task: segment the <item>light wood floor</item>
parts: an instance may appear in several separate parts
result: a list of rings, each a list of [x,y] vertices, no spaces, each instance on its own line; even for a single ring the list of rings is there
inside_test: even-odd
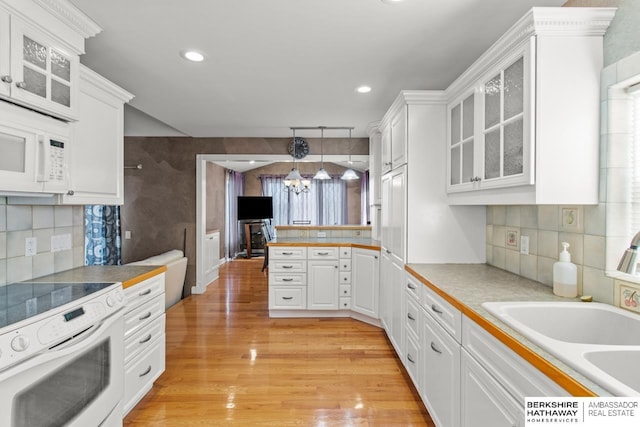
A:
[[[261,271],[262,259],[235,261],[222,266],[219,280],[208,286],[206,294],[187,298],[167,311],[166,372],[157,380],[153,389],[124,419],[124,426],[434,426],[382,329],[351,319],[269,319],[268,314],[267,275]]]

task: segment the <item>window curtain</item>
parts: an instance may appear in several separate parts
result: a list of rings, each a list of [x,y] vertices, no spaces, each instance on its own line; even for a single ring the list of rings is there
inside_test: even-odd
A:
[[[273,198],[274,213],[273,224],[278,225],[303,224],[326,225],[341,225],[347,223],[347,196],[346,183],[338,177],[333,177],[329,180],[313,180],[309,192],[298,194],[285,190],[284,181],[285,175],[261,175],[262,194]]]
[[[289,196],[288,192],[284,190],[284,175],[261,175],[260,177],[263,196],[271,196],[273,201],[273,225],[289,225]]]
[[[120,206],[90,205],[86,205],[84,214],[85,218],[85,265],[121,265],[121,260],[120,211]]]
[[[228,170],[226,176],[227,194],[226,209],[225,250],[227,259],[232,259],[236,257],[240,250],[240,237],[238,226],[237,203],[237,197],[244,195],[244,175],[236,171]]]

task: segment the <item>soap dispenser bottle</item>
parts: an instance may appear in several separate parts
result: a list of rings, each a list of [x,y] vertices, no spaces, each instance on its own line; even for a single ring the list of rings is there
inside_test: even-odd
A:
[[[559,256],[559,261],[553,264],[553,294],[564,297],[577,297],[577,268],[575,264],[571,263],[571,255],[567,250],[570,245],[566,242],[562,242],[563,249]]]

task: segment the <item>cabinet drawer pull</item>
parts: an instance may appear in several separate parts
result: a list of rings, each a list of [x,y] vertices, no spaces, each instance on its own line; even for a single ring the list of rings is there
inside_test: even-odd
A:
[[[139,316],[139,320],[143,320],[147,319],[151,317],[152,313],[150,311],[148,312],[144,315],[140,317]]]
[[[143,377],[149,374],[150,373],[152,368],[150,364],[147,369],[143,373],[139,374],[139,377]]]
[[[410,353],[408,353],[407,356],[408,361],[414,364],[415,364],[415,361]]]
[[[442,354],[442,351],[437,348],[434,342],[431,342],[430,346],[433,351],[439,354]]]
[[[417,319],[410,313],[408,313],[407,316],[409,319],[414,321]]]
[[[345,268],[346,270],[347,266],[346,263],[345,265],[344,263],[343,268]]]
[[[150,341],[152,337],[151,333],[150,335],[149,333],[148,336],[138,342],[141,344],[143,344]]]
[[[281,280],[284,282],[292,282],[293,280],[293,278],[282,278]]]
[[[438,308],[435,304],[432,304],[431,307],[432,311],[433,311],[438,314],[443,314],[443,311]]]
[[[139,296],[143,296],[148,295],[153,291],[150,288],[144,291],[139,293]]]
[[[385,251],[387,254],[391,254],[393,252],[389,251],[391,250],[385,249]]]
[[[374,259],[378,259],[378,256],[376,255],[375,254]]]
[[[324,256],[329,255],[329,252],[317,252],[317,255]]]
[[[407,287],[411,290],[415,290],[417,289],[416,286],[411,283],[407,283]]]
[[[283,265],[282,268],[287,269],[292,269],[293,267],[293,265]]]
[[[293,252],[283,252],[280,254],[285,255],[293,255]]]
[[[291,300],[294,298],[290,296],[288,297],[282,297],[283,300]]]

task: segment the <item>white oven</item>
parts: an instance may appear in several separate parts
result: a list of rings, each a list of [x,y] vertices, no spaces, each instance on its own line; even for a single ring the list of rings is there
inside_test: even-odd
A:
[[[0,297],[0,304],[5,301],[5,317],[10,324],[18,306],[18,319],[42,309],[41,313],[0,328],[0,425],[10,427],[51,427],[56,426],[83,427],[102,426],[122,426],[123,366],[123,316],[124,296],[119,284],[37,284],[34,290],[18,289],[19,296]],[[88,287],[92,294],[77,295],[77,287]],[[53,292],[42,292],[43,285],[48,286]],[[102,289],[95,291],[95,285],[104,285]],[[10,285],[18,288],[23,284]]]
[[[0,167],[0,191],[9,194],[13,192],[44,193],[62,193],[68,191],[68,158],[70,134],[70,128],[68,123],[4,102],[0,100]]]

